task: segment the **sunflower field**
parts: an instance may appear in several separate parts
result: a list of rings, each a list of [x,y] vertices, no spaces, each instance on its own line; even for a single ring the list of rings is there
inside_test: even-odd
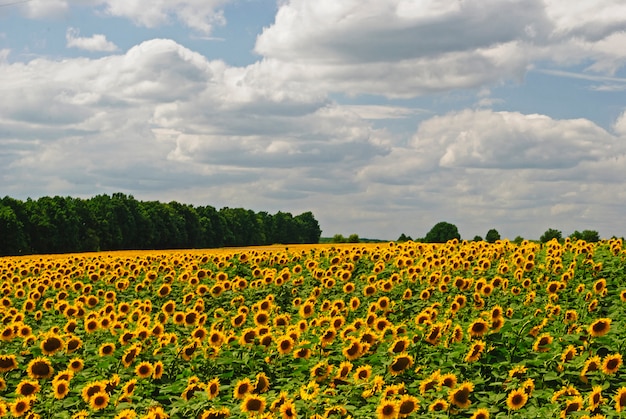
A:
[[[453,241],[442,244],[407,243],[279,246],[208,250],[115,252],[0,258],[0,417],[56,418],[351,418],[456,417],[460,418],[557,417],[618,418],[626,409],[626,378],[622,361],[626,343],[626,252],[620,239],[597,242],[574,241],[515,244],[505,240],[494,243]]]

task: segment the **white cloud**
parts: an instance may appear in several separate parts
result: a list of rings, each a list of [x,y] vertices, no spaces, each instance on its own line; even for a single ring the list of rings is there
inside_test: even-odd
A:
[[[172,17],[191,28],[206,33],[210,33],[215,25],[223,25],[225,21],[221,7],[231,0],[179,0],[173,1],[159,0],[155,1],[139,0],[99,0],[98,3],[104,6],[105,13],[114,16],[128,18],[140,25],[148,27],[155,27],[171,23]]]
[[[434,0],[413,2],[403,0],[375,1],[346,0],[339,4],[331,0],[323,0],[312,3],[305,0],[290,0],[281,5],[274,23],[258,36],[255,51],[270,61],[279,61],[288,74],[297,73],[299,79],[317,83],[326,90],[354,95],[372,94],[390,97],[410,97],[449,90],[487,86],[510,80],[522,80],[526,72],[537,62],[554,62],[561,65],[588,64],[588,70],[611,74],[624,65],[625,22],[622,2],[608,0],[586,4],[581,11],[562,0],[542,1],[495,0],[483,1],[443,2]]]
[[[358,189],[354,174],[371,157],[388,153],[388,134],[372,127],[350,110],[330,103],[324,95],[296,84],[278,90],[266,69],[255,65],[243,68],[230,67],[219,61],[212,61],[172,41],[156,39],[137,45],[124,54],[95,59],[79,58],[56,61],[42,59],[0,66],[0,94],[4,99],[0,105],[0,124],[11,134],[2,145],[4,156],[12,156],[0,166],[0,181],[11,188],[4,192],[17,197],[27,184],[31,192],[55,190],[59,194],[93,193],[97,191],[133,191],[139,198],[157,194],[178,195],[182,189],[190,191],[206,186],[203,198],[186,196],[183,201],[190,203],[205,198],[215,206],[220,195],[227,205],[228,187],[235,184],[249,195],[238,195],[238,204],[282,208],[277,203],[281,196],[312,197],[323,193],[339,194]]]
[[[97,8],[107,15],[124,18],[132,20],[135,24],[152,28],[169,24],[176,20],[188,27],[203,33],[210,33],[214,27],[225,23],[222,7],[232,0],[178,0],[172,1],[164,0],[32,0],[18,5],[19,9],[25,17],[36,19],[55,18],[66,16],[72,6],[88,6]]]
[[[66,32],[67,48],[76,48],[92,51],[108,52],[115,51],[119,48],[115,44],[107,40],[105,35],[101,34],[95,34],[90,37],[79,37],[80,32],[78,29],[70,27]]]
[[[443,219],[457,220],[466,230],[460,233],[465,236],[482,235],[493,226],[510,238],[520,234],[536,238],[549,227],[563,229],[565,233],[584,228],[598,229],[603,234],[615,234],[614,221],[619,215],[618,206],[626,204],[621,181],[626,175],[626,131],[623,127],[624,115],[617,120],[613,135],[586,119],[556,120],[543,115],[528,115],[515,112],[497,112],[486,110],[465,110],[433,117],[421,123],[409,145],[396,144],[388,155],[376,158],[359,172],[359,178],[370,189],[382,195],[397,217],[415,220],[413,224],[429,227]]]
[[[24,15],[30,18],[39,19],[51,17],[59,17],[67,13],[69,6],[69,2],[66,0],[32,0],[19,5],[20,9],[23,10]]]
[[[626,138],[626,111],[624,111],[617,119],[613,127],[614,131],[619,135],[625,138]]]

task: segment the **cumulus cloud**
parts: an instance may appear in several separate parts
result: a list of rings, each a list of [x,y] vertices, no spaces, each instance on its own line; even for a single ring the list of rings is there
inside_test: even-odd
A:
[[[267,59],[281,62],[289,73],[297,72],[302,79],[314,80],[328,90],[354,94],[375,94],[390,97],[407,97],[462,88],[476,88],[508,80],[521,80],[526,72],[538,61],[552,61],[568,65],[591,61],[588,70],[613,73],[624,64],[623,33],[624,23],[621,2],[606,0],[585,6],[580,11],[564,0],[540,1],[497,0],[481,1],[444,2],[436,0],[409,2],[403,0],[375,1],[344,0],[340,5],[330,0],[311,3],[304,0],[291,0],[282,4],[273,23],[258,36],[255,51]]]
[[[388,155],[379,157],[359,172],[359,179],[386,196],[386,201],[395,206],[398,213],[409,214],[419,208],[416,215],[423,225],[432,226],[438,217],[462,220],[465,227],[476,234],[484,235],[490,225],[501,224],[506,235],[517,235],[524,224],[536,238],[549,227],[580,229],[593,219],[597,229],[612,232],[610,219],[618,216],[615,206],[626,202],[619,180],[626,176],[626,133],[623,128],[624,114],[617,120],[612,134],[587,119],[558,120],[542,115],[468,109],[430,118],[422,122],[408,145],[394,145]],[[607,206],[597,206],[598,202],[613,202]]]
[[[170,24],[174,21],[178,21],[190,28],[206,34],[210,33],[216,25],[223,25],[225,21],[222,8],[231,0],[182,0],[171,1],[159,0],[154,1],[142,0],[32,0],[18,5],[23,15],[29,18],[40,19],[54,17],[60,17],[66,15],[72,6],[88,6],[96,8],[107,15],[129,19],[138,25],[152,28]]]
[[[219,61],[212,61],[170,40],[155,39],[135,46],[125,53],[96,59],[78,58],[55,61],[42,59],[0,66],[0,93],[5,100],[0,105],[0,123],[9,133],[3,136],[3,156],[10,156],[0,172],[1,182],[14,188],[5,192],[17,197],[23,185],[37,183],[42,190],[79,191],[91,185],[100,191],[131,190],[141,197],[169,191],[174,195],[184,184],[187,191],[209,185],[201,197],[228,197],[226,192],[216,190],[235,184],[260,206],[261,201],[271,207],[280,196],[311,196],[324,191],[346,192],[357,188],[353,174],[373,156],[387,154],[389,145],[388,134],[371,126],[352,112],[332,103],[318,92],[295,85],[290,89],[274,90],[268,73],[254,65],[243,68],[230,67]],[[240,206],[248,198],[239,197]]]
[[[77,48],[89,51],[93,51],[108,52],[115,51],[119,48],[115,44],[107,40],[105,35],[101,34],[95,34],[90,37],[79,37],[80,32],[78,29],[70,27],[66,32],[67,48]]]

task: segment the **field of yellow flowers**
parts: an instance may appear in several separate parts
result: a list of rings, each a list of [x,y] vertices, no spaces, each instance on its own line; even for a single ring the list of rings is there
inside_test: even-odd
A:
[[[626,378],[622,364],[626,341],[626,255],[621,240],[614,239],[592,244],[581,241],[560,243],[450,242],[443,244],[406,243],[300,246],[157,252],[122,252],[0,258],[0,416],[34,418],[299,418],[512,417],[618,417],[626,408]]]

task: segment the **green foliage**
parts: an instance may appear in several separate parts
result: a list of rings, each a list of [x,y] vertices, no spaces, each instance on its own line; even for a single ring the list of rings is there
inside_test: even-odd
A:
[[[550,228],[546,230],[540,238],[540,242],[545,243],[553,239],[557,239],[559,242],[562,238],[562,231]]]
[[[520,245],[524,240],[524,238],[518,235],[518,237],[517,235],[513,241],[513,243],[518,244],[516,245]]]
[[[447,222],[443,221],[436,224],[427,234],[425,238],[425,242],[430,243],[444,243],[450,240],[456,239],[460,241],[460,235],[457,226]]]
[[[317,243],[321,235],[319,224],[310,211],[296,216],[286,212],[279,212],[275,215],[238,208],[224,208],[217,210],[210,206],[194,206],[177,202],[139,201],[128,195],[116,193],[112,195],[98,195],[89,199],[56,196],[22,201],[7,197],[0,199],[0,256],[36,253],[62,253],[107,250],[205,248],[217,247],[299,243]]]
[[[477,235],[475,237],[474,235],[473,241],[483,241],[483,238],[481,236]]]
[[[587,242],[596,242],[600,241],[600,237],[598,232],[593,230],[584,230],[580,232],[576,230],[576,231],[569,236],[572,240],[583,240]]]
[[[350,243],[359,243],[360,241],[358,234],[352,234],[347,238],[347,242]]]
[[[412,236],[408,236],[403,233],[402,233],[396,241],[399,242],[404,242],[411,241],[414,240],[410,237]]]
[[[359,243],[360,241],[358,234],[353,233],[346,238],[341,234],[335,234],[331,240],[332,243]]]
[[[496,241],[501,239],[501,237],[499,233],[496,229],[490,229],[487,233],[485,237],[485,240],[490,243],[495,243]]]

